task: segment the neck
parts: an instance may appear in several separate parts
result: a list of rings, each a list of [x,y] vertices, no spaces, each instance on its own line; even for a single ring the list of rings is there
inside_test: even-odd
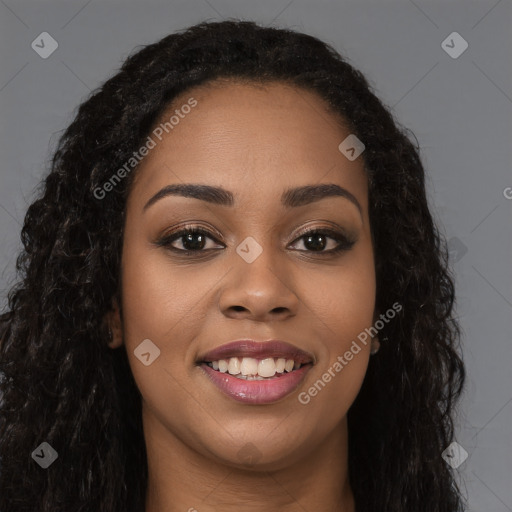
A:
[[[245,511],[290,512],[298,510],[314,510],[318,512],[355,512],[354,500],[348,477],[348,433],[346,420],[320,442],[309,446],[300,460],[288,465],[281,463],[279,469],[259,468],[257,464],[247,470],[201,454],[171,432],[143,407],[143,421],[148,463],[148,481],[145,512],[215,512],[220,510],[224,512]]]

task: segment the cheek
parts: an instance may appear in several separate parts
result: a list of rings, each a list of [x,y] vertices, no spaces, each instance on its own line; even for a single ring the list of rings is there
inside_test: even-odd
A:
[[[186,379],[186,362],[191,340],[197,335],[197,322],[192,321],[192,317],[198,314],[197,308],[201,292],[191,283],[183,280],[183,271],[172,269],[161,249],[149,248],[139,243],[133,243],[130,237],[126,237],[123,252],[123,299],[124,341],[133,375],[139,389],[146,401],[151,403],[164,393],[167,401],[173,397],[179,397],[182,392],[183,383]],[[144,341],[149,348],[149,365],[145,365],[136,354]],[[151,345],[143,340],[151,340]],[[158,356],[153,358],[153,353]]]
[[[127,343],[136,343],[140,339],[155,337],[164,347],[173,339],[173,348],[177,348],[180,337],[176,334],[182,333],[183,324],[194,312],[194,308],[197,304],[201,291],[190,282],[184,282],[184,272],[179,269],[173,269],[161,249],[144,247],[139,244],[131,244],[128,239],[124,248],[123,265],[123,305],[125,317]]]
[[[309,307],[315,316],[324,323],[329,341],[329,348],[342,350],[346,345],[366,328],[372,325],[375,306],[376,292],[376,279],[371,244],[364,242],[358,248],[343,256],[340,264],[335,267],[320,270],[302,279],[309,291],[306,295],[303,291],[303,297],[308,297]]]
[[[322,343],[318,344],[318,364],[307,387],[298,402],[309,408],[313,416],[321,415],[327,418],[331,418],[332,426],[344,416],[355,399],[362,384],[368,365],[371,338],[364,331],[373,325],[376,288],[375,273],[371,245],[361,247],[343,259],[343,264],[328,272],[318,273],[314,278],[315,284],[313,293],[308,294],[310,302],[308,307],[312,312],[322,338]]]

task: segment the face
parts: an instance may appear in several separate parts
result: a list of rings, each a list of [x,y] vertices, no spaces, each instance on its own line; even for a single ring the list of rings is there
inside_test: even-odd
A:
[[[184,445],[206,458],[232,466],[240,466],[245,450],[255,450],[261,468],[280,468],[296,462],[346,426],[346,414],[360,389],[368,363],[370,344],[359,343],[357,354],[353,342],[374,321],[376,284],[369,217],[367,180],[361,156],[350,162],[337,147],[350,134],[316,94],[277,83],[261,86],[220,82],[186,91],[161,118],[164,123],[178,110],[180,119],[158,137],[152,134],[155,145],[140,164],[127,204],[122,260],[123,339],[137,386],[143,397],[144,428],[161,441]],[[239,401],[217,388],[198,361],[206,352],[240,338],[260,341],[283,340],[306,352],[313,360],[297,387],[281,398],[261,403]],[[175,193],[153,197],[166,186],[196,184],[224,189],[232,201],[222,204]],[[324,185],[314,193],[282,195],[288,190]],[[200,230],[201,234],[182,233],[184,228]]]

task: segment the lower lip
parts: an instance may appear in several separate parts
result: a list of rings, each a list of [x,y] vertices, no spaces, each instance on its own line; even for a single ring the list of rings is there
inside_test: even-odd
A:
[[[283,398],[294,391],[302,382],[306,374],[311,369],[312,364],[303,365],[297,370],[290,372],[285,372],[271,379],[265,380],[255,380],[249,381],[237,378],[228,373],[224,373],[214,370],[205,363],[201,363],[200,367],[204,370],[213,384],[225,394],[237,401],[249,404],[266,404],[275,402]]]

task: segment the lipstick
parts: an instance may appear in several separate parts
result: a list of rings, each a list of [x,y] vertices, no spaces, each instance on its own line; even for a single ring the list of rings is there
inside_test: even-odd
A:
[[[270,340],[263,342],[245,339],[230,342],[199,356],[196,363],[203,371],[209,379],[222,393],[239,402],[256,405],[274,403],[284,398],[298,388],[303,381],[307,373],[316,362],[313,355],[289,343],[279,340]]]

